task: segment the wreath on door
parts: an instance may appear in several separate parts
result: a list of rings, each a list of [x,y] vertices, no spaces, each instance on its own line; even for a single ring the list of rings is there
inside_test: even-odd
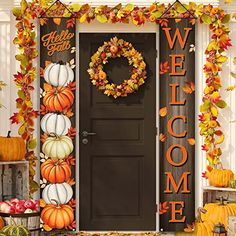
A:
[[[99,47],[96,53],[91,57],[91,61],[89,64],[89,69],[87,70],[90,76],[90,79],[93,85],[94,85],[107,96],[113,96],[114,98],[121,97],[126,97],[127,95],[137,91],[140,86],[145,83],[146,75],[147,74],[146,70],[146,64],[144,61],[143,57],[132,45],[132,44],[116,37],[110,39],[108,42],[104,42],[103,46]],[[127,58],[129,65],[133,65],[132,72],[130,78],[126,79],[120,84],[110,83],[108,80],[107,75],[103,68],[106,63],[108,63],[108,59],[110,58],[123,57]]]

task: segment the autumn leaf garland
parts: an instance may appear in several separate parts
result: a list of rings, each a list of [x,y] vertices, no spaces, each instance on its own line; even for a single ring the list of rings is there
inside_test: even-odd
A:
[[[207,61],[204,67],[204,71],[206,76],[206,86],[204,91],[203,102],[200,109],[201,113],[199,117],[200,123],[200,133],[204,138],[204,144],[202,149],[206,151],[208,161],[210,166],[214,166],[215,163],[219,162],[222,151],[218,146],[224,139],[224,135],[220,128],[218,117],[219,109],[223,108],[227,105],[222,99],[220,94],[221,82],[219,75],[223,64],[228,58],[222,54],[231,45],[231,41],[229,37],[229,28],[224,25],[230,20],[230,15],[225,13],[222,9],[209,5],[205,6],[202,4],[198,5],[193,2],[182,5],[177,2],[165,15],[166,18],[170,17],[183,18],[189,17],[190,14],[200,19],[201,23],[208,24],[212,34],[212,39],[206,50]],[[16,18],[17,22],[16,26],[17,30],[17,35],[14,42],[18,47],[20,53],[15,57],[20,63],[20,71],[14,76],[16,85],[19,88],[16,103],[19,111],[11,117],[12,122],[20,124],[19,133],[26,141],[28,149],[27,157],[30,162],[30,192],[32,193],[38,188],[38,184],[33,181],[35,172],[36,159],[34,149],[36,146],[36,140],[33,135],[34,129],[34,119],[38,116],[38,112],[33,109],[33,104],[31,94],[34,89],[32,84],[36,77],[36,69],[33,65],[33,61],[37,56],[33,19],[42,15],[53,1],[49,0],[34,0],[28,3],[26,0],[21,0],[21,8],[14,8],[13,13]],[[70,10],[74,12],[74,16],[81,23],[96,20],[101,23],[132,23],[138,26],[142,25],[146,22],[152,22],[164,26],[168,25],[168,19],[159,19],[169,6],[165,6],[165,4],[154,3],[149,7],[139,7],[129,3],[125,6],[119,4],[114,7],[109,7],[105,5],[96,7],[92,7],[88,4],[81,5],[76,3],[68,6]],[[50,13],[50,16],[57,16],[54,14],[60,14],[60,16],[68,16],[68,12],[64,7],[55,5]],[[75,19],[67,22],[68,28],[75,24]],[[187,85],[185,90],[190,94],[193,89],[191,86]],[[41,18],[40,23],[44,24],[46,19]],[[196,19],[191,19],[192,24],[196,23]],[[167,70],[167,65],[164,70]]]

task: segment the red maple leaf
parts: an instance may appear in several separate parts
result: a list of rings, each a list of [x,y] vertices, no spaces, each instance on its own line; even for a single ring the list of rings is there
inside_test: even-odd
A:
[[[168,202],[166,201],[164,202],[159,204],[159,213],[160,215],[165,214],[168,210],[169,209]]]
[[[160,74],[162,75],[168,72],[169,68],[170,69],[168,61],[162,63],[161,61],[160,66]]]
[[[67,27],[66,25],[67,29],[71,27],[74,27],[75,23],[75,18],[70,18],[72,19],[68,19],[67,22]]]
[[[74,138],[76,135],[76,128],[71,127],[68,131],[68,135],[71,139],[75,139]]]
[[[67,87],[72,91],[76,89],[76,82],[73,82],[69,83]]]
[[[76,161],[73,155],[70,155],[72,156],[67,156],[69,157],[65,158],[66,163],[71,166],[74,166]]]

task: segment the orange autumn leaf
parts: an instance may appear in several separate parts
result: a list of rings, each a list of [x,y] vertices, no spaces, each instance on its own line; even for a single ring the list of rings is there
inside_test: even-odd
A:
[[[185,84],[182,89],[183,89],[183,91],[187,94],[192,94],[195,90],[195,84],[192,82],[185,82]]]
[[[70,110],[67,110],[63,113],[69,118],[70,118],[74,116],[74,112],[73,114],[72,109],[68,109]]]
[[[75,139],[74,138],[76,135],[76,128],[72,127],[68,130],[68,135],[71,139]]]
[[[71,178],[66,182],[71,186],[72,186],[76,184],[75,180],[73,179],[75,178]]]
[[[161,117],[165,117],[167,114],[167,107],[164,107],[160,109],[159,112],[159,113]]]
[[[45,64],[45,68],[52,63],[51,61],[47,61],[46,59]]]
[[[187,140],[190,145],[195,145],[195,139],[194,138],[190,138],[188,139]]]
[[[161,61],[160,66],[160,74],[162,75],[168,72],[170,68],[169,63],[168,65],[168,61],[167,61],[163,63]]]
[[[39,22],[41,26],[46,25],[48,20],[48,18],[39,18]]]
[[[53,22],[57,25],[60,25],[61,23],[61,18],[53,18]]]
[[[166,135],[165,135],[162,133],[160,133],[159,138],[161,142],[165,142],[166,140]]]
[[[39,204],[40,202],[40,207],[43,208],[46,206],[46,202],[42,199],[40,199]]]
[[[44,83],[44,90],[47,92],[51,91],[53,88],[52,86],[46,83]]]
[[[41,66],[40,69],[40,77],[44,77],[44,70]]]
[[[186,225],[186,228],[184,228],[184,232],[188,233],[193,232],[195,228],[195,224],[193,222],[191,225],[189,224]]]

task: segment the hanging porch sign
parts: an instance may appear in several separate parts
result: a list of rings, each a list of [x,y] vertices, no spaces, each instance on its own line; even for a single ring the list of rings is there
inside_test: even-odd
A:
[[[195,27],[189,19],[168,19],[167,24],[160,26],[160,108],[159,112],[160,118],[160,203],[159,207],[160,219],[160,231],[183,231],[187,224],[191,225],[194,221],[195,215],[195,185],[194,187],[195,151],[195,99],[194,92],[195,88],[194,84],[195,78]]]
[[[54,230],[76,230],[75,219],[75,197],[76,193],[75,184],[75,90],[76,83],[75,68],[75,18],[40,18],[40,90],[41,97],[40,102],[41,151],[40,155],[41,163],[41,213],[42,229],[47,231]]]

